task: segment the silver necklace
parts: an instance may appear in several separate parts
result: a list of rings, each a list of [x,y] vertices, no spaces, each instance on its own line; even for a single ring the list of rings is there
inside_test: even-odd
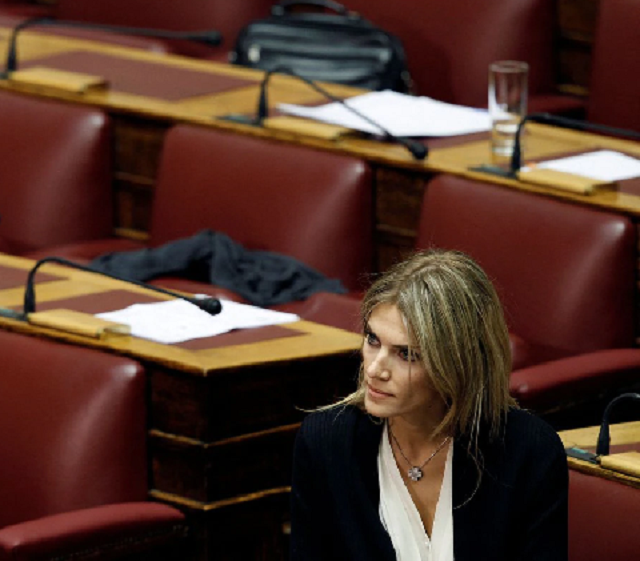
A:
[[[401,455],[410,467],[410,468],[407,472],[408,477],[415,482],[419,481],[424,475],[423,469],[438,453],[443,448],[450,438],[449,436],[444,439],[436,449],[424,462],[421,466],[416,466],[411,463],[404,453],[398,441],[392,431],[389,425],[389,432],[397,447]]]

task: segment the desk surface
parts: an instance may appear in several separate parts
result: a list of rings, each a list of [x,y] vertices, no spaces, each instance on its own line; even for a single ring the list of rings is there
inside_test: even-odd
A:
[[[439,148],[436,141],[427,160],[423,162],[415,161],[403,147],[346,135],[333,139],[324,138],[316,134],[313,127],[303,130],[287,130],[276,127],[277,116],[273,128],[260,128],[220,121],[218,117],[232,113],[253,115],[256,109],[261,72],[214,62],[189,59],[183,57],[157,54],[82,40],[56,37],[28,31],[21,33],[19,40],[19,60],[24,63],[38,58],[80,50],[100,53],[132,60],[256,81],[253,85],[246,85],[212,94],[174,101],[170,101],[113,91],[93,92],[82,95],[49,91],[41,89],[29,90],[32,94],[103,107],[112,112],[137,115],[169,122],[188,122],[225,129],[236,132],[281,140],[351,154],[373,162],[396,168],[411,170],[418,173],[443,172],[471,177],[534,192],[640,216],[640,196],[609,189],[600,190],[587,197],[469,171],[469,166],[490,162],[489,140],[471,140],[460,137],[459,145]],[[595,135],[532,124],[528,127],[527,158],[543,158],[600,147],[618,149],[640,156],[640,143],[607,138]],[[270,108],[281,102],[308,104],[324,103],[322,96],[297,79],[277,75],[272,77],[268,91]],[[335,95],[347,97],[357,94],[359,90],[342,86],[332,85],[326,87]],[[4,60],[10,29],[0,29],[0,60]],[[0,87],[11,89],[26,88],[2,81]]]
[[[356,334],[308,322],[301,321],[281,326],[283,336],[260,341],[224,346],[213,345],[209,348],[191,349],[176,345],[165,345],[129,336],[115,336],[104,339],[96,339],[35,326],[15,320],[0,318],[0,327],[31,334],[42,334],[55,339],[105,349],[143,359],[183,371],[205,376],[221,370],[228,370],[258,364],[285,362],[316,357],[353,353],[359,350],[361,338]],[[64,299],[64,307],[74,308],[74,298],[78,300],[91,295],[97,297],[111,291],[123,291],[160,300],[172,298],[121,281],[53,264],[45,264],[39,271],[61,277],[36,284],[36,302],[41,305]],[[10,307],[21,310],[24,291],[23,285],[0,290],[0,307]],[[0,254],[0,266],[21,270],[27,272],[35,263],[31,260]],[[286,331],[291,331],[294,336],[287,336]]]
[[[612,424],[610,428],[611,440],[611,453],[632,450],[640,450],[640,421]],[[568,462],[570,468],[586,473],[625,483],[632,486],[640,488],[640,479],[618,472],[606,469],[588,462],[569,457]],[[599,430],[599,426],[563,431],[559,433],[565,447],[575,447],[595,452]]]

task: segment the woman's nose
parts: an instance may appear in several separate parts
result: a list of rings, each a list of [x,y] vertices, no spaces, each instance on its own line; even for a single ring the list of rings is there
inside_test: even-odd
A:
[[[377,353],[375,355],[372,359],[367,368],[367,374],[372,377],[383,377],[388,374],[388,353],[382,349],[378,349]]]

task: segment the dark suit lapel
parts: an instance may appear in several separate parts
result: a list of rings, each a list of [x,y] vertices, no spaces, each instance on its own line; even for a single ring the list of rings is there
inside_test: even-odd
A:
[[[483,555],[477,556],[478,546],[476,539],[478,535],[478,524],[477,501],[471,499],[476,491],[478,476],[478,471],[472,457],[468,453],[466,443],[456,440],[454,444],[452,483],[453,515],[454,531],[454,558],[458,561],[467,561],[475,558],[481,559]]]
[[[396,556],[390,539],[380,520],[379,511],[379,488],[377,462],[378,451],[383,428],[383,424],[378,424],[365,414],[360,414],[355,427],[353,444],[354,460],[351,464],[353,468],[352,478],[354,482],[354,492],[362,496],[362,501],[358,501],[361,510],[356,514],[362,517],[363,523],[360,527],[371,530],[361,537],[366,543],[363,547],[362,556],[358,556],[358,559],[395,560]]]

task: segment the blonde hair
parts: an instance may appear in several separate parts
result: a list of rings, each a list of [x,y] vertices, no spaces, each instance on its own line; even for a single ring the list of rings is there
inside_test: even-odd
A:
[[[410,340],[433,386],[446,405],[447,413],[433,434],[449,434],[455,437],[465,436],[475,457],[478,450],[478,438],[482,431],[487,431],[490,437],[498,436],[509,408],[516,405],[508,390],[508,380],[511,369],[511,357],[509,337],[502,307],[494,287],[485,273],[476,262],[461,252],[432,249],[415,254],[407,260],[396,265],[379,277],[366,293],[361,308],[361,320],[365,327],[374,309],[381,304],[391,304],[397,307],[406,324]],[[364,373],[361,367],[358,389],[339,403],[352,404],[364,409]]]

